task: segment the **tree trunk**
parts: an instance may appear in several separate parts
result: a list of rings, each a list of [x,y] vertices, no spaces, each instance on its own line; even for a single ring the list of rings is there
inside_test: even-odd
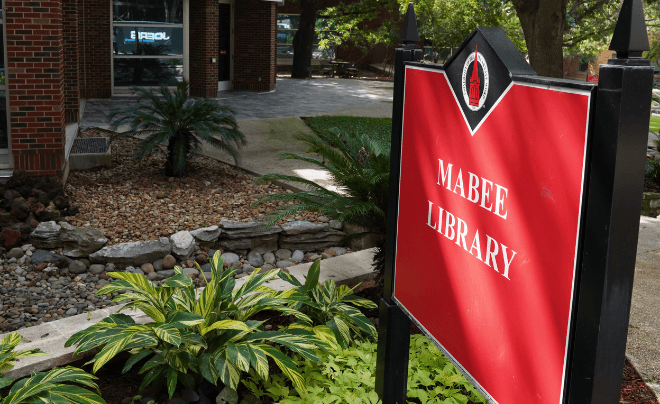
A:
[[[530,64],[539,75],[559,78],[563,78],[563,36],[568,0],[512,0],[523,30],[528,51]]]
[[[299,26],[293,40],[294,57],[291,78],[306,78],[310,76],[307,68],[311,66],[312,53],[314,43],[316,18],[318,9],[318,0],[300,0],[300,6],[301,12]]]

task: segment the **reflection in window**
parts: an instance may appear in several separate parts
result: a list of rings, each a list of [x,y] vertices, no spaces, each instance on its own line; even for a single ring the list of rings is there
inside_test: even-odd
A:
[[[155,23],[183,23],[183,0],[113,0],[113,18],[114,22],[132,22]]]
[[[183,28],[163,28],[141,27],[127,27],[121,26],[113,28],[113,50],[115,55],[183,55]]]
[[[277,58],[284,59],[293,58],[293,47],[291,46],[296,33],[299,27],[300,15],[282,14],[278,14],[277,25]],[[335,59],[335,50],[333,45],[325,45],[324,49],[320,49],[321,41],[329,38],[329,34],[334,30],[335,20],[318,18],[315,25],[314,46],[312,57],[316,59]]]
[[[114,86],[155,86],[157,87],[162,85],[175,86],[183,80],[183,65],[182,60],[176,59],[127,58],[118,58],[114,60]]]

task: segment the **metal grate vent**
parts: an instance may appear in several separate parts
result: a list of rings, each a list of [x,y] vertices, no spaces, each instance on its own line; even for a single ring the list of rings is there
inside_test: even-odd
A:
[[[71,152],[73,154],[85,154],[96,153],[101,154],[106,153],[108,149],[107,138],[100,137],[98,138],[77,138],[74,142]]]

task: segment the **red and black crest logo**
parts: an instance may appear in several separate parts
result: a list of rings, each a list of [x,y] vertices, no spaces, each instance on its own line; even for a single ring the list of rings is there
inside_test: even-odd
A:
[[[478,27],[473,32],[444,66],[447,77],[456,99],[463,113],[464,118],[472,133],[476,131],[490,111],[498,102],[512,83],[512,74],[536,75],[520,53],[501,30],[497,28]],[[502,60],[511,60],[510,56],[517,53],[515,60],[520,61],[508,67]]]

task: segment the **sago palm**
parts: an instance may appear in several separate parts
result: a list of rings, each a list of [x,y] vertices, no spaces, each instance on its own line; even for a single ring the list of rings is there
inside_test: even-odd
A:
[[[259,177],[258,182],[281,181],[292,182],[306,185],[309,190],[302,192],[283,194],[269,194],[256,203],[261,204],[272,201],[285,202],[282,209],[271,217],[271,223],[301,211],[314,211],[341,221],[365,227],[381,236],[374,259],[375,270],[381,271],[384,264],[386,217],[389,187],[390,155],[390,146],[388,142],[371,139],[363,135],[340,137],[335,130],[333,136],[322,134],[299,134],[294,137],[305,143],[310,153],[317,153],[321,159],[290,153],[281,153],[279,157],[302,160],[327,170],[337,187],[337,191],[329,190],[314,182],[300,177],[280,174],[271,174]]]
[[[245,143],[245,137],[239,130],[231,109],[222,106],[210,99],[188,100],[188,83],[184,79],[173,93],[164,85],[158,91],[133,87],[132,91],[138,95],[138,104],[111,113],[110,117],[114,131],[122,125],[128,125],[130,129],[118,135],[136,136],[143,139],[138,152],[138,158],[142,159],[147,153],[163,144],[167,144],[167,157],[165,171],[167,176],[178,177],[184,174],[188,159],[201,148],[203,142],[226,151],[235,157],[237,147]]]

